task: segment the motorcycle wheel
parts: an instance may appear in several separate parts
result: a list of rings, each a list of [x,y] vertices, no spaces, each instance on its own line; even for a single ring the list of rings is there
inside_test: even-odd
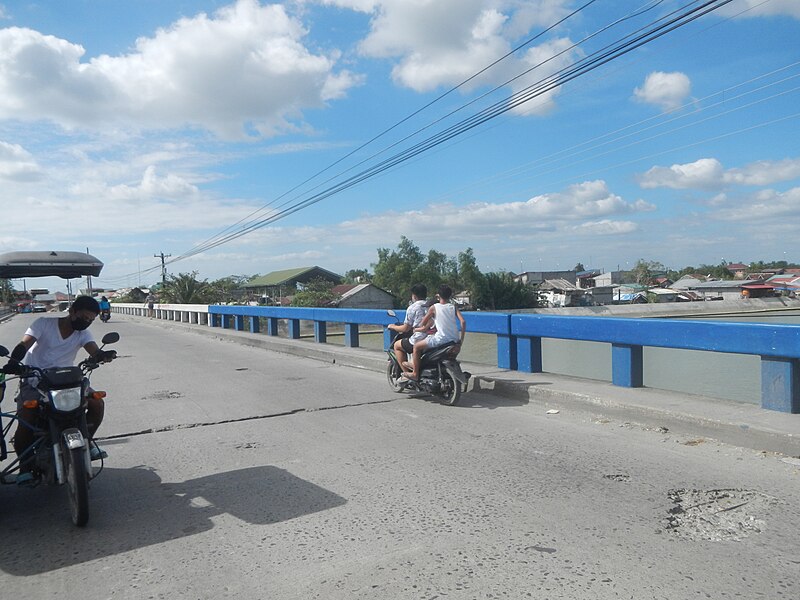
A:
[[[81,527],[87,524],[89,516],[88,482],[89,478],[86,469],[85,448],[79,448],[69,449],[62,446],[64,450],[64,464],[66,484],[72,521],[77,526]]]
[[[461,384],[454,378],[453,374],[449,368],[444,368],[442,374],[442,378],[440,395],[445,404],[452,406],[457,404],[460,398],[461,392]]]
[[[400,368],[392,360],[388,360],[386,374],[389,385],[394,392],[399,393],[403,391],[404,387],[401,382]]]

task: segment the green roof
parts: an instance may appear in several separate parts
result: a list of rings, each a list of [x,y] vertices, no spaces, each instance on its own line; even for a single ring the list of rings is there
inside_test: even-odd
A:
[[[316,266],[312,266],[271,272],[265,275],[252,279],[243,285],[244,288],[260,288],[287,285],[298,282],[306,282],[319,277],[331,280],[337,283],[342,280],[341,276]]]

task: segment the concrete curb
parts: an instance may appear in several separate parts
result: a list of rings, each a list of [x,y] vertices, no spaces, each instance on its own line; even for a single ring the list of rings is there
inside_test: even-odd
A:
[[[467,391],[490,395],[499,402],[521,406],[531,404],[543,410],[551,408],[583,412],[595,418],[605,418],[651,429],[716,440],[737,446],[800,457],[800,416],[764,410],[760,406],[649,388],[622,388],[603,381],[589,380],[546,373],[528,374],[475,363],[462,363],[463,369],[473,374]],[[326,344],[318,344],[310,340],[290,340],[283,338],[178,322],[123,316],[127,320],[133,320],[165,328],[177,328],[220,340],[354,368],[383,372],[386,367],[385,353],[361,348],[348,348]]]

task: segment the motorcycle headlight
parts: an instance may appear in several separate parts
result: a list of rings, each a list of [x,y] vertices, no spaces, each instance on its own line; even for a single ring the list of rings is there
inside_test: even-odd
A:
[[[82,400],[81,395],[82,387],[75,387],[64,389],[54,390],[50,391],[53,407],[57,410],[64,412],[68,412],[78,409],[81,405]]]

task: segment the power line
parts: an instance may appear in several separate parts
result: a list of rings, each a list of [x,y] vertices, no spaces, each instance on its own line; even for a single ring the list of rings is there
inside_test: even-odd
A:
[[[480,125],[485,122],[562,85],[689,23],[731,2],[733,0],[708,0],[700,5],[680,13],[676,11],[655,21],[651,25],[661,22],[648,30],[646,27],[626,36],[616,43],[608,46],[571,66],[555,77],[551,76],[527,88],[424,140],[324,190],[245,227],[241,230],[182,255],[175,260],[183,259],[226,243],[339,193],[437,146]]]

